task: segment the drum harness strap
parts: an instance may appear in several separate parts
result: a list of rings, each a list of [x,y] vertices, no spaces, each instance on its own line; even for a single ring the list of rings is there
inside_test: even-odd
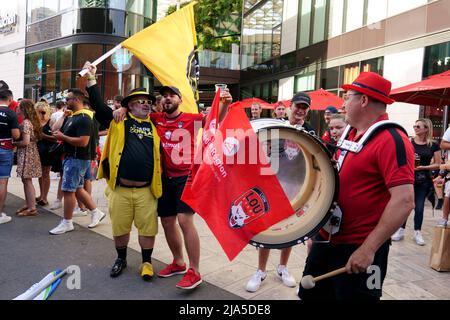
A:
[[[406,164],[407,159],[405,155],[403,142],[399,134],[395,129],[399,129],[407,134],[406,130],[399,124],[388,120],[384,120],[375,123],[368,129],[358,142],[354,142],[346,139],[352,127],[348,124],[337,144],[337,148],[341,150],[337,165],[338,171],[342,168],[343,163],[348,152],[359,153],[368,142],[377,134],[386,129],[390,132],[395,141],[398,156],[397,159],[399,166]],[[321,243],[326,243],[330,242],[331,236],[339,231],[342,218],[342,212],[339,206],[336,206],[328,223],[323,227],[329,234],[328,240],[322,241],[314,241]],[[403,151],[399,150],[403,148]]]

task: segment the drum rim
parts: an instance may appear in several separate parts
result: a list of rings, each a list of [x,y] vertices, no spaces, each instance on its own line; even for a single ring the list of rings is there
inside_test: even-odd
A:
[[[308,240],[317,235],[330,218],[337,205],[337,201],[339,196],[340,189],[339,180],[339,173],[337,169],[337,163],[332,160],[332,156],[330,151],[321,143],[320,139],[317,135],[313,135],[309,132],[305,130],[286,125],[277,125],[275,126],[271,126],[270,129],[288,129],[299,132],[302,132],[310,136],[314,137],[313,142],[320,146],[322,150],[326,152],[330,160],[330,164],[334,173],[335,190],[330,207],[328,211],[324,216],[320,222],[310,231],[306,234],[294,240],[278,244],[258,242],[250,239],[248,243],[258,248],[277,249],[281,249],[285,248],[292,247],[298,244],[303,243]],[[259,130],[268,129],[266,128],[261,128],[255,132],[257,135]]]

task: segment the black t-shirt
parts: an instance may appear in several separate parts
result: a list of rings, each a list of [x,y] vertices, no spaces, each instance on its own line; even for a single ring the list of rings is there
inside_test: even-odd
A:
[[[119,165],[118,173],[118,177],[133,181],[144,182],[151,182],[153,174],[153,168],[154,164],[153,157],[153,134],[151,124],[147,122],[140,123],[132,118],[128,118],[125,122],[125,144]]]
[[[62,132],[66,135],[70,137],[76,137],[87,136],[91,137],[93,130],[93,121],[87,114],[81,113],[74,116],[68,118],[65,124],[62,129]],[[77,159],[88,160],[90,159],[90,152],[89,144],[85,147],[76,147],[64,141],[64,152],[66,157],[73,157]]]
[[[49,151],[51,147],[53,147],[55,143],[49,140],[43,138],[37,142],[38,149],[40,153],[44,153]],[[49,123],[51,121],[49,121],[43,126],[41,131],[46,135],[52,136],[52,132]]]
[[[92,121],[93,127],[92,133],[88,144],[89,150],[90,160],[96,160],[97,158],[97,151],[96,149],[99,143],[99,127],[100,125],[98,121],[97,121],[94,116],[94,120]]]
[[[11,131],[13,129],[17,129],[19,128],[18,119],[16,113],[6,106],[0,106],[0,139],[8,139],[12,138]]]
[[[427,144],[423,144],[423,145],[415,143],[416,142],[412,139],[411,141],[413,145],[415,154],[419,155],[420,159],[420,166],[426,166],[430,165],[431,160],[434,158],[434,154],[435,152],[440,150],[440,148],[438,144],[434,142],[433,142],[431,146]],[[426,177],[429,181],[431,178],[431,174],[430,170],[422,170],[418,171],[415,171],[415,180],[416,184],[420,179],[421,181],[421,177]]]

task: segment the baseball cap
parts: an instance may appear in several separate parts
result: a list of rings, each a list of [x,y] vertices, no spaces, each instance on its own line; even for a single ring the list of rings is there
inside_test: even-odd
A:
[[[328,106],[325,110],[325,112],[329,112],[333,114],[339,113],[338,112],[338,111],[336,107],[332,106]]]
[[[166,91],[170,91],[174,93],[179,96],[180,99],[182,99],[182,95],[180,91],[177,87],[171,86],[162,86],[159,91],[162,96]]]
[[[311,100],[310,95],[304,92],[297,92],[293,97],[291,101],[291,103],[298,104],[305,104],[309,107],[311,103]]]
[[[9,87],[7,83],[5,81],[1,80],[0,81],[0,90],[5,90],[9,89]]]

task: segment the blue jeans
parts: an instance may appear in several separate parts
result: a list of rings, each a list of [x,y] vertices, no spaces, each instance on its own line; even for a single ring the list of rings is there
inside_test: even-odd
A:
[[[14,155],[12,150],[8,150],[1,148],[0,149],[0,179],[6,179],[10,177],[11,170],[12,170]]]
[[[424,208],[425,202],[430,192],[433,192],[433,184],[431,180],[421,184],[414,184],[415,199],[414,220],[414,230],[421,230],[423,219]],[[406,224],[406,220],[402,227],[405,228]]]
[[[63,160],[63,174],[61,190],[67,192],[75,192],[79,188],[83,188],[84,184],[84,179],[87,170],[90,170],[90,160],[84,160],[68,157]]]

